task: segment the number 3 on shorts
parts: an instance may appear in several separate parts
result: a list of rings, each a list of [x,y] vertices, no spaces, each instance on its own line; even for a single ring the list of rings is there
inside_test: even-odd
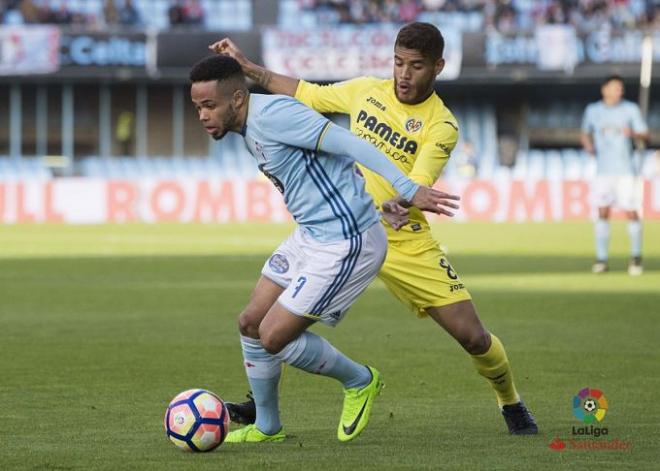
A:
[[[293,292],[292,298],[296,297],[300,290],[305,284],[307,280],[308,279],[304,276],[300,276],[297,281],[297,284],[294,289],[294,294]]]

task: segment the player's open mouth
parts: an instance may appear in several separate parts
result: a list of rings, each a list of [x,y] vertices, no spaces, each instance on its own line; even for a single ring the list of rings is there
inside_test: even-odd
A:
[[[404,84],[400,83],[396,85],[398,86],[397,87],[400,92],[405,94],[409,92],[411,88],[408,84]]]
[[[213,134],[217,132],[218,128],[216,127],[205,127],[206,132],[209,134]]]

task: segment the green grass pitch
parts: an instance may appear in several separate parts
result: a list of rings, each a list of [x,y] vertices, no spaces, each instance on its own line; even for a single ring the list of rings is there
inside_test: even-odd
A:
[[[536,417],[541,433],[534,437],[509,437],[488,384],[474,372],[468,355],[430,320],[416,320],[376,281],[335,330],[321,326],[313,328],[355,359],[379,367],[387,385],[375,404],[369,426],[355,442],[340,444],[335,435],[342,399],[340,386],[331,380],[288,369],[281,385],[281,409],[285,430],[293,437],[285,443],[262,445],[224,445],[209,454],[187,454],[176,449],[165,437],[162,421],[167,402],[180,391],[194,387],[208,388],[229,400],[242,399],[247,389],[235,320],[247,300],[265,258],[292,227],[286,226],[240,225],[0,226],[0,468],[37,470],[200,469],[605,469],[658,469],[660,422],[660,222],[645,224],[645,275],[632,279],[625,272],[628,241],[624,222],[613,223],[611,272],[603,276],[592,275],[592,226],[587,223],[541,224],[438,224],[433,230],[449,249],[449,258],[471,292],[484,323],[505,343],[519,390]],[[602,388],[610,404],[602,426],[608,428],[608,438],[632,442],[632,451],[553,451],[547,446],[555,437],[570,438],[572,427],[580,425],[572,414],[572,396],[585,387]]]

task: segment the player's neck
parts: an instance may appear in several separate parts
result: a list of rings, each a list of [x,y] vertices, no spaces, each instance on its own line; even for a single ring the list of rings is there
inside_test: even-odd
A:
[[[434,94],[435,90],[434,88],[431,88],[423,97],[417,104],[419,104],[423,103],[427,100]]]
[[[397,100],[401,103],[405,105],[411,106],[415,106],[423,103],[435,92],[435,88],[431,88],[428,92],[423,95],[423,97],[413,102],[404,102],[400,100],[397,95]],[[396,92],[395,95],[396,97]]]

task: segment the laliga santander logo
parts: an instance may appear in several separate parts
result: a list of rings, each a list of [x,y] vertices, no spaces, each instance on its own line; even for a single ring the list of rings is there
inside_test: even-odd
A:
[[[602,391],[594,388],[583,388],[573,399],[573,412],[576,418],[586,424],[580,427],[572,426],[572,435],[576,436],[592,438],[599,438],[600,436],[609,435],[609,431],[607,427],[599,427],[594,425],[603,420],[608,409],[608,403]]]
[[[573,398],[573,415],[582,422],[582,426],[572,426],[572,437],[566,438],[557,437],[548,445],[550,449],[560,452],[566,450],[615,451],[628,451],[632,449],[632,443],[618,438],[609,439],[609,428],[596,426],[603,421],[609,407],[607,400],[601,390],[593,388],[582,388]]]
[[[405,127],[407,131],[411,133],[415,133],[421,129],[423,125],[422,121],[414,118],[411,118],[406,121]]]
[[[578,392],[578,394],[573,397],[573,412],[576,418],[583,421],[586,424],[591,424],[602,421],[606,414],[608,407],[608,403],[601,390],[592,388],[585,388]]]

